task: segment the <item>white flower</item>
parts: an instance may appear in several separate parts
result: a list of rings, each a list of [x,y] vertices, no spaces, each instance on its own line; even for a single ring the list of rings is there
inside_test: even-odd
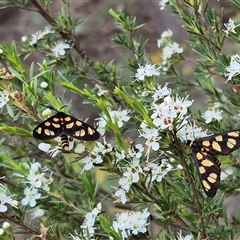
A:
[[[113,195],[113,196],[118,197],[121,203],[124,204],[127,202],[127,198],[126,193],[128,191],[120,187],[118,188],[114,187],[112,188],[115,188],[116,191]]]
[[[77,145],[74,150],[75,152],[76,153],[80,154],[84,152],[85,150],[85,145],[81,143],[77,144]]]
[[[31,188],[25,188],[24,193],[25,195],[25,199],[24,197],[21,202],[22,202],[23,205],[28,205],[28,204],[32,207],[34,207],[36,204],[36,200],[40,198],[42,196],[40,195],[42,194],[38,193],[38,189],[34,188],[30,189]]]
[[[230,64],[226,69],[227,73],[225,73],[225,77],[226,76],[228,77],[226,82],[230,80],[235,76],[239,75],[240,73],[240,56],[238,54],[234,54],[236,55],[231,56],[231,60]]]
[[[172,95],[167,95],[169,96],[164,97],[163,101],[159,104],[154,101],[152,104],[153,115],[152,113],[151,118],[153,119],[153,123],[162,130],[167,128],[170,130],[174,129],[173,128],[173,123],[175,118],[181,119],[185,116],[187,112],[187,108],[192,105],[192,101],[187,100],[187,96],[186,98],[181,98],[175,97],[175,99],[170,96]]]
[[[39,31],[34,34],[32,34],[32,38],[30,42],[28,43],[31,45],[32,45],[36,44],[38,40],[43,39],[44,36],[50,33],[54,33],[54,30],[51,30],[51,28],[47,26],[46,26],[44,30],[43,31]]]
[[[0,91],[0,108],[2,108],[5,104],[6,106],[6,104],[9,100],[9,96],[7,92],[5,91]]]
[[[51,49],[53,52],[56,58],[57,57],[65,55],[65,49],[68,49],[72,47],[69,44],[62,41],[58,41],[58,42],[54,44],[56,45],[52,48]]]
[[[205,123],[207,124],[211,122],[212,122],[213,119],[216,119],[218,121],[222,120],[222,111],[215,110],[215,108],[211,110],[208,110],[204,113],[203,118],[205,119]]]
[[[151,172],[151,176],[148,177],[147,181],[151,181],[152,182],[156,180],[157,182],[161,182],[164,177],[168,174],[168,172],[173,170],[173,166],[169,163],[168,162],[166,159],[162,159],[161,162],[161,164],[157,163],[147,163],[145,167],[144,166],[144,171],[146,171]]]
[[[123,173],[123,177],[121,179],[120,177],[119,183],[122,189],[125,189],[127,191],[129,190],[131,185],[134,183],[138,182],[140,177],[139,178],[139,174],[143,172],[141,167],[140,164],[140,160],[138,159],[133,159],[133,160],[129,165],[127,168],[127,171]]]
[[[3,235],[4,233],[4,229],[2,228],[0,228],[0,235]]]
[[[93,169],[94,163],[97,164],[102,163],[103,161],[102,156],[98,155],[97,156],[91,157],[92,156],[87,156],[82,159],[81,161],[84,163],[85,163],[85,164],[82,171],[86,170],[90,170],[92,167]]]
[[[180,126],[177,132],[177,137],[181,139],[182,141],[186,142],[188,140],[193,140],[197,138],[207,137],[207,130],[203,130],[202,128],[196,126],[195,123],[188,122],[187,120],[184,120]]]
[[[22,42],[26,42],[28,38],[26,35],[24,36],[22,36],[21,39]]]
[[[0,212],[6,212],[7,210],[7,206],[3,205],[7,203],[10,204],[11,204],[12,200],[11,197],[7,196],[6,193],[2,192],[0,192]]]
[[[49,154],[53,157],[54,157],[60,152],[61,148],[62,147],[56,146],[55,147],[51,149],[51,145],[49,144],[44,143],[40,143],[39,145],[38,143],[38,148],[43,151]]]
[[[122,234],[122,238],[128,238],[131,234],[136,235],[138,235],[138,233],[143,233],[147,232],[147,230],[146,226],[148,226],[148,225],[147,221],[150,214],[147,209],[145,209],[141,212],[142,211],[132,212],[128,211],[121,213],[117,213],[114,220],[112,225],[113,229],[117,232],[119,232]]]
[[[179,44],[175,42],[172,42],[174,43],[169,46],[165,46],[162,51],[163,51],[163,59],[167,59],[171,58],[173,54],[180,53],[184,52],[183,51],[183,50],[180,46],[179,48]]]
[[[240,26],[240,24],[236,25],[235,25],[234,21],[230,18],[229,17],[229,22],[228,23],[224,23],[224,25],[226,28],[226,30],[222,30],[227,34],[230,32],[234,33],[235,34],[236,34],[235,29],[236,27]]]
[[[55,33],[55,31],[51,29],[51,27],[50,26],[46,26],[42,32],[43,37],[44,36],[50,33]]]
[[[142,133],[140,133],[140,137],[144,137],[146,139],[145,144],[146,145],[148,146],[148,149],[146,153],[146,156],[149,156],[150,150],[156,151],[158,150],[160,146],[158,141],[162,138],[159,136],[158,135],[158,129],[152,128],[148,128],[145,123],[141,123]],[[148,157],[147,158],[148,160]]]
[[[94,225],[96,220],[96,218],[101,211],[102,206],[101,203],[98,203],[98,204],[92,211],[87,213],[85,216],[85,218],[83,224],[80,226],[83,230],[83,235],[84,237],[93,236],[95,229]]]
[[[158,68],[155,67],[155,64],[153,65],[146,63],[146,65],[144,66],[140,66],[140,64],[138,70],[137,68],[137,73],[135,75],[135,80],[133,81],[143,81],[146,76],[148,77],[153,76],[159,76],[160,74],[160,70],[159,72],[160,67]]]
[[[9,227],[10,227],[10,223],[5,221],[2,226],[3,229],[5,229]]]
[[[44,89],[48,87],[48,83],[46,82],[42,82],[40,85],[40,87]]]
[[[12,201],[11,205],[16,208],[18,207],[18,201],[16,200],[12,200]]]
[[[43,117],[47,117],[51,116],[52,112],[51,109],[47,108],[46,109],[42,111],[42,115]]]
[[[166,5],[167,2],[168,4],[168,0],[160,0],[159,2],[160,10],[164,10]]]
[[[108,90],[105,90],[98,85],[97,84],[95,85],[97,88],[97,95],[100,96],[110,93],[109,92]]]
[[[178,236],[177,240],[191,240],[192,238],[192,236],[190,235],[186,235],[184,238],[182,235],[181,229],[179,233],[178,232]]]
[[[167,87],[168,85],[168,84],[167,82],[163,88],[162,89],[160,85],[157,85],[157,87],[153,93],[155,93],[152,96],[154,101],[152,102],[154,103],[160,99],[164,99],[162,98],[168,95],[170,95],[171,91],[171,89]]]
[[[32,38],[29,43],[31,45],[35,45],[36,44],[38,40],[42,39],[42,35],[41,31],[39,31],[34,34],[32,34]]]
[[[111,119],[112,122],[116,123],[119,128],[123,127],[123,123],[129,121],[130,117],[128,114],[131,111],[129,110],[124,110],[118,109],[117,111],[115,110],[111,110],[109,107],[108,109],[109,114],[111,118]],[[103,135],[105,131],[105,127],[107,126],[106,116],[105,115],[101,117],[103,118],[99,118],[98,121],[98,131]]]

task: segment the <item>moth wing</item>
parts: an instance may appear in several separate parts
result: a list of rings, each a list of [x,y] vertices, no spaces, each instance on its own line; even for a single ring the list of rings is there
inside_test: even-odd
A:
[[[58,113],[57,114],[49,118],[43,122],[38,125],[33,131],[33,137],[40,140],[47,140],[52,139],[56,137],[61,135],[63,131],[61,123],[61,120]]]
[[[208,136],[204,138],[197,140],[202,146],[204,148],[213,155],[215,154],[226,155],[230,154],[233,151],[240,147],[240,130],[232,130],[234,131],[230,131],[219,134],[215,134],[212,136]]]
[[[76,139],[86,141],[94,141],[100,138],[100,134],[97,130],[86,123],[71,116],[67,115],[66,116],[64,119],[65,124],[64,133],[64,134],[68,135]]]
[[[192,152],[192,156],[195,161],[197,168],[198,173],[200,178],[201,184],[207,196],[211,197],[215,196],[220,184],[220,179],[221,167],[220,169],[221,164],[216,157],[212,155],[208,152],[203,152],[199,151],[199,152],[193,150]]]

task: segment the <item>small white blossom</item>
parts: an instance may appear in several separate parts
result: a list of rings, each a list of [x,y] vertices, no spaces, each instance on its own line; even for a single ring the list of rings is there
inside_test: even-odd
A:
[[[42,115],[43,117],[47,117],[51,116],[52,112],[51,109],[47,108],[46,109],[42,111]]]
[[[168,84],[167,82],[163,88],[159,85],[157,85],[157,87],[153,93],[155,94],[152,95],[153,99],[153,103],[154,103],[160,99],[164,99],[162,98],[164,97],[171,94],[171,89],[167,87],[168,85]]]
[[[225,76],[228,77],[226,82],[230,80],[234,77],[240,74],[240,56],[237,54],[236,54],[232,56],[231,57],[230,65],[226,68],[227,73],[225,73]]]
[[[10,223],[5,221],[2,226],[3,229],[9,228],[10,227]]]
[[[148,128],[145,123],[142,123],[141,125],[142,131],[141,129],[140,137],[144,137],[146,139],[145,144],[146,145],[148,146],[148,149],[146,153],[147,158],[147,160],[151,149],[154,151],[156,151],[158,150],[160,146],[159,142],[158,142],[161,138],[162,137],[158,136],[158,129],[152,128]]]
[[[240,24],[235,25],[234,21],[230,18],[229,17],[229,22],[228,23],[224,23],[224,25],[226,28],[226,30],[222,30],[227,34],[230,32],[234,33],[235,35],[236,33],[235,28],[239,26],[240,26]]]
[[[213,109],[211,110],[207,110],[203,115],[204,120],[205,118],[205,123],[207,124],[211,122],[212,122],[213,119],[216,119],[218,121],[222,120],[222,111],[218,111],[218,110]]]
[[[193,236],[189,235],[184,236],[186,237],[182,236],[182,232],[181,231],[178,233],[178,237],[177,240],[190,240],[193,238],[191,237]]]
[[[32,34],[32,38],[29,43],[31,45],[33,45],[37,43],[38,41],[39,40],[44,38],[44,36],[50,33],[54,33],[54,30],[51,30],[51,28],[47,26],[43,31],[39,31],[34,34]]]
[[[168,59],[172,57],[172,55],[182,53],[183,51],[183,50],[179,45],[179,44],[175,42],[174,41],[171,45],[167,46],[164,47],[162,51],[163,51],[163,59]]]
[[[151,172],[151,176],[148,177],[147,181],[151,181],[152,182],[154,181],[161,182],[164,177],[171,171],[174,170],[172,165],[165,159],[162,159],[161,162],[161,164],[157,163],[152,163],[154,162],[149,163],[148,162],[144,168],[144,171],[148,171]]]
[[[103,161],[102,157],[99,155],[95,157],[87,156],[85,157],[81,160],[84,164],[85,162],[85,164],[82,171],[86,170],[90,170],[92,167],[93,169],[94,163],[97,164],[102,163]]]
[[[48,83],[46,82],[41,82],[40,87],[44,89],[48,87]]]
[[[177,137],[181,139],[184,143],[185,142],[188,140],[193,140],[197,138],[207,137],[207,130],[203,130],[201,127],[197,127],[194,123],[189,122],[186,120],[185,119],[179,127],[179,130],[177,132]]]
[[[166,2],[167,4],[169,0],[160,0],[159,2],[160,10],[164,10],[166,6]]]
[[[13,205],[13,199],[4,192],[1,190],[7,191],[6,190],[4,186],[3,189],[1,189],[0,196],[0,212],[5,212],[9,209],[8,208],[5,204],[9,204],[14,207],[15,207],[17,206]]]
[[[6,105],[6,104],[9,100],[9,96],[7,92],[5,91],[0,91],[0,108],[1,108]]]
[[[127,202],[127,198],[126,193],[128,191],[120,187],[118,188],[114,187],[112,188],[115,188],[116,192],[112,195],[116,197],[117,197],[119,201],[123,204],[125,204]]]
[[[4,52],[2,51],[4,50],[0,49],[0,54]]]
[[[25,35],[26,36],[22,36],[21,39],[22,42],[26,42],[28,39],[29,38]]]
[[[116,123],[119,128],[123,127],[124,122],[128,122],[130,118],[129,114],[130,110],[120,110],[122,109],[115,110],[111,110],[109,107],[108,109],[109,114],[111,118],[112,123],[113,122]],[[106,116],[105,115],[100,118],[98,118],[98,131],[102,134],[100,135],[104,135],[105,131],[105,127],[107,126]]]
[[[81,143],[77,144],[77,145],[74,150],[75,152],[76,153],[80,154],[84,152],[85,150],[85,145]]]
[[[38,143],[38,148],[43,151],[49,154],[53,157],[54,157],[59,153],[62,148],[58,146],[56,146],[51,149],[51,145],[49,144],[44,143],[40,143],[39,145]]]
[[[89,237],[90,234],[90,237],[94,235],[95,229],[94,225],[96,220],[96,218],[101,211],[102,206],[100,202],[92,211],[87,213],[85,216],[85,218],[83,224],[80,226],[83,230],[83,236],[85,237]]]
[[[18,207],[19,202],[16,200],[12,200],[12,201],[11,205],[16,208]]]
[[[4,229],[2,228],[0,228],[0,235],[3,235],[4,233]]]
[[[65,49],[68,49],[72,47],[69,44],[62,41],[57,41],[59,42],[55,43],[54,47],[50,49],[53,51],[53,52],[56,58],[57,57],[65,55],[65,51],[66,53]]]
[[[140,160],[138,159],[132,159],[134,160],[130,163],[129,164],[127,168],[127,171],[124,172],[122,178],[120,178],[119,183],[122,189],[126,189],[124,190],[129,191],[131,185],[134,183],[138,182],[140,178],[139,175],[139,174],[143,172],[143,171],[140,165]]]
[[[100,96],[104,95],[109,93],[109,91],[102,88],[98,85],[97,84],[95,85],[97,88],[97,95]]]
[[[43,37],[44,36],[51,33],[55,33],[55,31],[53,29],[52,30],[50,26],[46,26],[42,32]]]
[[[39,190],[35,188],[29,189],[31,188],[25,188],[24,192],[25,196],[26,197],[22,199],[22,204],[26,206],[27,205],[29,204],[32,208],[33,207],[36,205],[36,200],[40,198],[41,196],[41,194],[37,191]]]
[[[140,66],[140,64],[138,70],[137,68],[137,73],[135,75],[135,81],[143,81],[145,77],[155,76],[159,76],[160,74],[160,70],[159,72],[160,67],[158,68],[156,68],[155,64],[153,65],[146,63],[146,65],[144,66]]]

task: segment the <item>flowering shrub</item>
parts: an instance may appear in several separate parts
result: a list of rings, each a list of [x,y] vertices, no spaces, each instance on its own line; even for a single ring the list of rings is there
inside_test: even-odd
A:
[[[26,6],[27,1],[18,0],[14,1],[6,0],[0,3],[1,7],[13,7],[36,11],[50,24],[30,36],[23,36],[21,42],[0,43],[0,101],[1,119],[0,130],[2,134],[0,153],[1,162],[0,175],[2,182],[0,186],[0,217],[5,220],[0,227],[0,235],[5,239],[14,239],[15,235],[21,233],[24,239],[115,239],[119,240],[126,239],[236,239],[239,234],[239,219],[236,214],[231,218],[224,209],[223,200],[239,193],[239,150],[230,155],[218,157],[223,166],[221,184],[215,197],[210,199],[203,191],[195,163],[191,156],[191,149],[186,143],[209,135],[239,128],[240,105],[239,94],[240,55],[236,52],[232,56],[223,48],[226,39],[239,45],[240,25],[230,18],[228,23],[223,22],[223,15],[208,7],[208,1],[200,1],[160,0],[159,11],[164,9],[174,13],[183,21],[183,27],[188,33],[189,51],[184,50],[181,43],[173,41],[174,33],[169,29],[163,32],[160,39],[156,39],[156,52],[159,51],[159,61],[153,63],[145,50],[144,36],[136,39],[136,32],[145,25],[137,25],[135,17],[129,17],[123,12],[110,9],[109,13],[116,25],[118,32],[113,40],[115,46],[125,49],[132,53],[132,58],[124,56],[126,72],[120,74],[113,62],[106,64],[90,57],[80,47],[78,37],[73,33],[83,22],[68,14],[67,8],[71,1],[62,1],[62,11],[53,17],[47,9],[51,1],[30,0]],[[75,116],[74,109],[64,97],[60,98],[55,86],[62,90],[82,97],[85,103],[94,107],[100,114],[95,120],[97,131],[102,135],[97,141],[85,142],[68,137],[69,145],[67,152],[62,149],[60,136],[45,142],[33,138],[32,131],[37,125],[60,111]],[[195,89],[203,94],[202,102],[204,110],[194,111],[195,98],[189,94],[189,89]],[[24,60],[34,55],[42,56],[42,62],[32,63],[28,69]],[[184,64],[191,65],[191,78],[180,71]],[[240,2],[232,0],[233,7],[240,10]],[[87,79],[91,81],[83,86],[78,83]],[[197,56],[197,60],[191,59],[193,51]],[[32,219],[38,219],[37,223],[33,223]],[[214,154],[213,160],[217,162]]]

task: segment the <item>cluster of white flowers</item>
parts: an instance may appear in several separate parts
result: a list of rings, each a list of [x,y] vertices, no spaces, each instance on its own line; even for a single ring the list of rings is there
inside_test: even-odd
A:
[[[113,222],[112,227],[117,233],[121,232],[122,238],[123,239],[128,239],[133,233],[133,235],[137,235],[139,233],[143,233],[147,232],[147,226],[149,225],[148,220],[150,214],[147,208],[142,211],[135,211],[137,212],[132,211],[128,211],[121,213],[116,214],[115,219]],[[109,239],[113,239],[111,236]]]
[[[25,197],[21,201],[23,205],[28,205],[33,208],[36,204],[36,200],[41,198],[41,194],[39,191],[40,189],[44,191],[49,192],[50,190],[49,185],[53,180],[50,173],[49,179],[48,177],[47,179],[45,172],[49,171],[46,167],[42,168],[40,163],[36,162],[35,163],[31,163],[30,166],[26,164],[26,169],[28,170],[28,174],[27,176],[20,174],[15,174],[19,177],[23,179],[21,181],[25,183],[27,187],[24,189],[24,193]]]
[[[163,67],[162,66],[162,70],[167,71],[169,67],[169,59],[173,56],[177,54],[181,54],[183,51],[183,50],[179,45],[178,43],[174,42],[172,38],[172,34],[173,34],[171,30],[167,30],[162,33],[161,37],[162,38],[157,40],[157,44],[159,48],[162,48],[162,63],[161,63]]]
[[[39,40],[44,38],[44,36],[50,34],[50,33],[54,33],[56,31],[52,30],[49,26],[46,26],[43,31],[39,31],[34,34],[32,34],[32,38],[29,43],[31,45],[32,45],[36,44]],[[27,38],[24,36],[21,40],[25,42]]]
[[[180,98],[176,96],[174,97],[170,95],[171,90],[169,88],[168,91],[163,91],[158,87],[156,91],[155,91],[153,95],[154,101],[151,108],[153,112],[151,116],[152,120],[153,118],[153,123],[161,130],[167,129],[172,130],[173,128],[173,122],[176,118],[178,119],[182,119],[186,117],[188,107],[192,105],[192,101],[187,100],[187,96],[184,100],[184,98]],[[158,99],[160,94],[162,95],[162,99]],[[168,95],[164,95],[163,92],[168,93]],[[157,97],[156,99],[154,98]]]
[[[65,55],[66,51],[64,50],[67,49],[71,48],[70,44],[67,43],[62,41],[59,41],[54,44],[54,45],[51,49],[56,58],[57,57]],[[55,31],[51,29],[51,28],[47,26],[43,31],[39,31],[34,34],[32,34],[32,38],[29,42],[30,45],[34,45],[37,44],[38,41],[42,39],[47,35],[55,32]],[[23,42],[25,42],[27,41],[27,37],[25,36],[23,36],[22,39]]]
[[[212,109],[210,111],[210,109],[204,112],[206,113],[203,114],[204,120],[205,118],[205,123],[207,123],[207,124],[213,121],[213,119],[216,119],[218,121],[222,120],[222,111],[217,110],[214,108]]]
[[[145,79],[145,77],[158,76],[160,75],[160,67],[156,68],[156,66],[154,65],[152,65],[148,63],[147,62],[145,66],[143,66],[139,65],[139,69],[138,67],[137,72],[134,77],[134,81],[144,81]]]
[[[94,147],[90,154],[82,159],[81,158],[81,162],[85,163],[84,168],[83,166],[83,171],[86,170],[91,170],[89,169],[93,168],[94,164],[98,164],[103,162],[103,156],[107,153],[112,151],[112,147],[111,144],[107,144],[104,138],[104,143],[96,142],[97,145]]]
[[[127,197],[126,195],[132,185],[133,184],[139,181],[141,175],[146,177],[146,174],[151,173],[147,179],[147,181],[151,181],[151,182],[155,181],[160,182],[165,175],[170,171],[174,170],[173,166],[170,163],[170,159],[162,159],[160,164],[158,158],[156,161],[158,162],[145,162],[141,165],[140,159],[142,156],[144,149],[143,144],[137,144],[134,149],[129,150],[129,154],[124,152],[126,151],[116,152],[117,162],[122,161],[126,161],[127,165],[119,181],[119,187],[112,187],[115,189],[115,193],[112,195],[117,198],[117,202],[121,202],[124,205],[127,201]],[[124,159],[128,159],[127,161]]]
[[[94,225],[97,217],[101,211],[102,207],[101,203],[98,203],[96,207],[90,212],[88,212],[85,216],[85,218],[83,224],[82,223],[81,227],[83,230],[83,236],[87,238],[85,239],[89,239],[94,235],[95,229]]]
[[[123,126],[124,122],[128,122],[130,118],[129,114],[130,110],[122,110],[120,109],[116,110],[112,110],[109,108],[108,107],[108,112],[111,119],[109,119],[110,122],[110,120],[120,128]],[[102,116],[102,117],[98,119],[98,130],[103,136],[105,133],[105,129],[108,124],[107,119],[105,115]]]

